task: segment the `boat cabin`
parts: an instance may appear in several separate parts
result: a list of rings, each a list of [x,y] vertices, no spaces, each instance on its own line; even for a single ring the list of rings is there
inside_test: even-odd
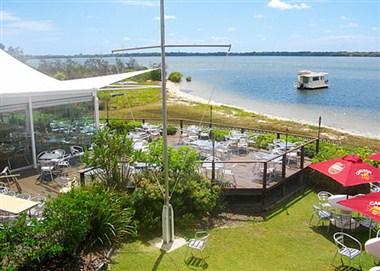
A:
[[[321,72],[304,71],[300,71],[298,74],[297,87],[299,89],[312,89],[327,88],[328,86],[328,80],[326,79],[327,73]]]

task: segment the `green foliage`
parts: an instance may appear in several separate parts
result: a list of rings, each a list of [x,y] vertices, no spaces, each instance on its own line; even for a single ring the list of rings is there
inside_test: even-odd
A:
[[[142,74],[136,76],[128,79],[128,80],[132,80],[141,83],[143,83],[147,81],[161,81],[161,69],[154,69],[156,70]]]
[[[46,74],[53,76],[58,73],[62,73],[65,79],[76,79],[80,78],[97,76],[120,73],[132,71],[145,69],[145,67],[141,66],[137,63],[135,59],[129,59],[129,61],[125,63],[120,60],[121,59],[116,59],[115,64],[111,64],[107,61],[101,58],[88,58],[84,63],[80,63],[71,59],[67,59],[64,61],[59,60],[53,61],[49,61],[44,59],[39,62],[38,70]],[[18,50],[13,50],[16,55],[22,55],[22,51]]]
[[[0,257],[2,260],[0,263],[0,270],[17,270],[23,266],[31,267],[46,259],[57,255],[63,251],[64,247],[56,241],[57,234],[51,226],[51,224],[44,221],[37,221],[35,218],[28,222],[26,214],[22,214],[17,221],[2,224],[3,228],[0,232]]]
[[[110,120],[108,125],[111,130],[115,130],[120,133],[124,133],[125,134],[132,131],[136,128],[141,127],[142,123],[138,121],[117,120],[116,120]]]
[[[210,180],[200,175],[197,170],[199,165],[197,162],[198,157],[198,153],[189,147],[184,146],[177,149],[169,148],[169,166],[168,173],[172,196],[171,200],[175,213],[175,217],[176,221],[180,220],[186,214],[191,213],[196,218],[203,216],[214,208],[218,202],[220,189],[217,185],[213,184]],[[146,158],[148,163],[154,164],[158,167],[158,171],[148,172],[140,175],[135,179],[136,187],[135,191],[130,195],[131,205],[136,210],[135,219],[137,220],[142,231],[153,230],[157,230],[160,226],[163,199],[162,188],[164,184],[163,167],[163,157],[162,159],[163,147],[161,141],[151,143],[148,155]]]
[[[216,141],[220,142],[225,140],[225,137],[229,135],[231,133],[227,130],[217,128],[213,128],[212,130],[213,136],[214,134],[215,141]]]
[[[183,75],[181,74],[183,73],[177,72],[173,72],[169,74],[168,80],[169,80],[173,82],[178,83],[181,81]]]
[[[134,160],[134,151],[132,145],[132,141],[126,138],[125,134],[121,134],[117,132],[113,132],[108,128],[99,130],[93,138],[93,150],[90,152],[86,151],[82,160],[90,167],[101,168],[104,172],[98,175],[99,179],[105,183],[109,188],[122,189],[126,184],[127,180],[121,176],[119,165],[121,161],[128,163],[132,163]]]
[[[187,76],[186,79],[187,82],[191,82],[192,81],[192,77],[191,76]]]
[[[77,254],[83,250],[87,252],[95,250],[100,247],[109,247],[123,240],[127,237],[135,234],[135,227],[132,221],[132,216],[133,212],[129,208],[125,208],[127,201],[125,195],[110,190],[102,186],[98,185],[89,187],[74,189],[68,193],[62,194],[56,199],[48,202],[45,211],[46,221],[52,225],[58,235],[58,240],[63,246],[67,254]]]
[[[269,144],[274,142],[273,141],[275,138],[276,140],[276,135],[271,133],[266,133],[268,134],[262,134],[257,137],[256,142],[256,146],[254,147],[261,149],[267,149]]]
[[[59,71],[55,73],[53,77],[59,80],[66,80],[66,76],[63,72]]]
[[[318,162],[341,157],[348,154],[356,154],[358,155],[363,159],[367,158],[373,151],[366,147],[355,147],[340,145],[330,143],[322,142],[321,142],[320,146],[320,150],[317,156],[313,158],[313,162]]]
[[[174,126],[170,126],[170,124],[167,128],[167,135],[175,135],[177,132],[177,128]]]

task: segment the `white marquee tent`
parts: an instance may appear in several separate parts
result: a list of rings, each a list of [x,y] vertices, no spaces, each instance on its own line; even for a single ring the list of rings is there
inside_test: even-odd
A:
[[[36,143],[33,119],[33,110],[40,108],[58,106],[64,104],[83,102],[93,102],[93,111],[95,122],[97,128],[99,122],[98,103],[96,91],[101,88],[122,80],[144,73],[152,70],[147,70],[95,77],[89,78],[61,81],[48,76],[23,63],[9,55],[4,51],[0,49],[0,114],[6,112],[14,112],[18,110],[25,110],[26,117],[27,121],[26,125],[30,134],[30,143],[33,166],[36,167]],[[1,147],[6,144],[0,142],[0,154],[1,152]],[[0,125],[2,125],[1,118]]]

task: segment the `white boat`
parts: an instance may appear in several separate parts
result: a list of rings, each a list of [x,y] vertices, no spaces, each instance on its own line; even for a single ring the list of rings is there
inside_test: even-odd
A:
[[[321,72],[304,71],[300,71],[298,74],[297,87],[299,89],[312,89],[327,88],[328,86],[328,80],[326,79],[327,73]]]

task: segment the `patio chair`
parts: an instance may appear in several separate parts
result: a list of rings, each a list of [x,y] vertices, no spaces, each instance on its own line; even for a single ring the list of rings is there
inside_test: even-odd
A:
[[[333,212],[331,212],[330,224],[329,225],[328,232],[330,228],[330,225],[332,225],[342,231],[346,230],[350,230],[351,231],[357,229],[360,225],[361,224],[350,215],[344,214],[337,214]]]
[[[17,179],[16,175],[12,174],[8,166],[7,166],[3,168],[3,169],[0,173],[0,180],[3,181],[3,180],[7,181],[8,185],[12,183],[18,182],[17,181]]]
[[[376,224],[371,218],[367,217],[360,217],[356,219],[359,222],[360,226],[364,227],[364,228],[368,229],[369,233],[369,239],[371,238],[371,234],[372,230],[376,228]]]
[[[15,197],[16,196],[16,192],[11,190],[8,190],[8,191],[4,193],[4,195],[11,196]]]
[[[323,207],[331,207],[331,206],[328,201],[328,198],[332,196],[333,196],[333,194],[327,191],[320,191],[317,195],[318,198],[320,203]]]
[[[187,242],[187,250],[185,256],[186,259],[189,249],[192,255],[193,251],[193,250],[198,251],[199,251],[203,260],[205,259],[203,256],[202,252],[205,248],[207,244],[209,236],[208,232],[206,231],[200,231],[195,233],[195,237]]]
[[[9,191],[9,189],[7,185],[5,183],[1,182],[0,183],[0,194],[4,194]]]
[[[309,226],[310,225],[314,217],[318,218],[317,226],[318,225],[322,222],[322,225],[324,225],[324,222],[327,221],[329,222],[332,215],[332,213],[328,210],[323,209],[322,207],[317,205],[313,205],[313,212],[309,222]]]
[[[50,177],[50,181],[52,181],[54,178],[55,163],[51,161],[45,161],[41,160],[40,163],[40,174],[39,179],[43,181],[46,177]]]
[[[22,199],[29,200],[31,199],[31,195],[27,193],[20,193],[15,195],[17,196],[15,197]]]
[[[222,168],[221,175],[222,173],[222,178],[224,182],[222,182],[222,185],[224,185],[228,187],[232,187],[231,186],[236,188],[237,186],[236,178],[235,177],[235,173],[234,175],[233,170],[237,165],[238,164],[234,164],[228,169]],[[224,179],[225,177],[229,177],[229,179],[227,180]]]
[[[377,183],[370,183],[370,191],[373,192],[380,192],[380,185]]]
[[[336,232],[333,236],[333,238],[337,248],[337,250],[333,259],[332,263],[333,265],[337,255],[338,254],[340,254],[341,262],[343,265],[343,257],[347,257],[349,260],[349,267],[351,267],[352,261],[353,260],[358,257],[359,259],[359,265],[360,267],[360,263],[362,251],[362,246],[360,242],[360,241],[353,237],[348,234],[341,232]],[[354,247],[351,247],[347,245],[349,243],[349,244]]]
[[[70,161],[72,157],[72,155],[70,154],[66,154],[57,162],[57,166],[61,168],[66,168],[70,167]]]

